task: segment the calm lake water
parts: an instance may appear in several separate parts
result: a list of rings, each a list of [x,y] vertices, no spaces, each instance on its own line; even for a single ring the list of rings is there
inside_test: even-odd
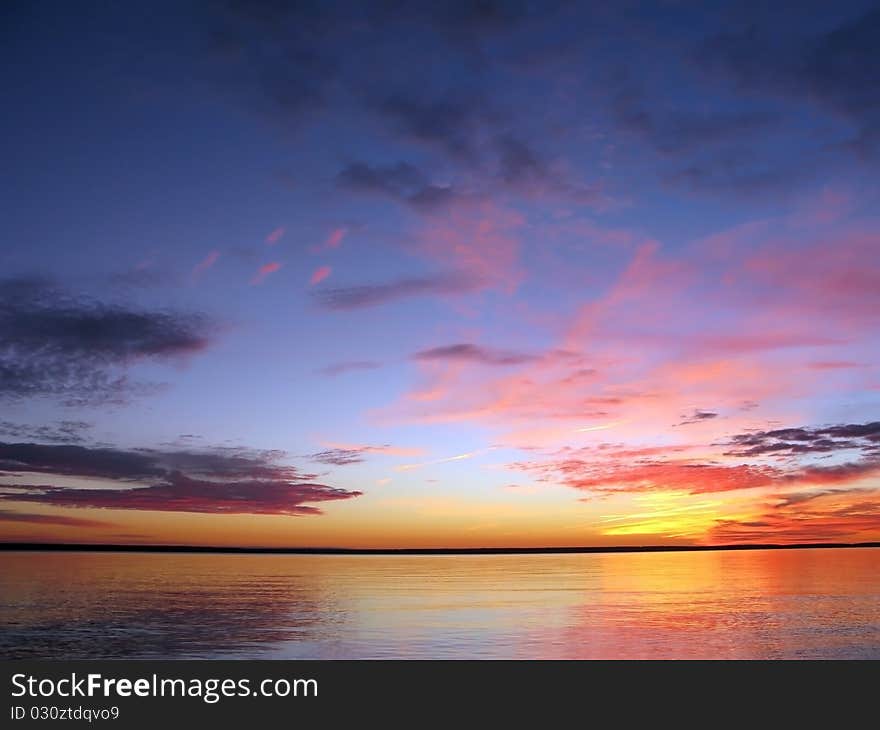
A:
[[[223,555],[92,553],[0,553],[0,657],[9,658],[565,658],[880,658],[880,548],[777,551],[555,555],[377,556]]]

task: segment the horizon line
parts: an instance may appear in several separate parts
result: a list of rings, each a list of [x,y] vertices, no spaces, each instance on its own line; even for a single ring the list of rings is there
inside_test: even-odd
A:
[[[95,552],[167,553],[248,554],[363,555],[480,555],[503,554],[566,554],[660,552],[702,552],[713,551],[860,548],[880,548],[880,541],[849,543],[755,543],[712,545],[651,545],[532,547],[408,548],[290,547],[254,547],[240,546],[115,544],[101,543],[64,543],[8,542],[0,541],[0,551]]]

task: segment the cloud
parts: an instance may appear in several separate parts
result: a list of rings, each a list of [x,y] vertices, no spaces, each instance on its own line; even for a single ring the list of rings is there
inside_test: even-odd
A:
[[[332,229],[324,242],[324,248],[333,249],[338,248],[348,233],[348,228],[343,226]]]
[[[5,510],[0,510],[0,522],[21,522],[31,524],[50,525],[54,526],[80,528],[99,528],[111,526],[112,523],[101,521],[67,516],[36,513],[29,513]],[[0,499],[4,498],[0,494]]]
[[[413,355],[413,359],[424,361],[442,360],[447,361],[463,361],[486,365],[496,365],[501,366],[522,364],[537,359],[534,355],[523,353],[512,352],[483,347],[468,343],[462,343],[421,350]]]
[[[875,489],[830,489],[817,491],[792,493],[778,500],[768,502],[761,511],[746,519],[719,519],[708,534],[707,541],[711,543],[794,543],[835,541],[850,542],[875,540],[880,524],[880,502]]]
[[[73,405],[122,400],[138,388],[125,378],[126,370],[135,363],[146,360],[166,361],[191,355],[208,347],[213,328],[207,319],[197,314],[162,311],[147,311],[102,303],[70,295],[45,282],[33,280],[0,280],[0,398],[53,396]]]
[[[880,91],[876,82],[880,65],[876,51],[876,38],[880,30],[880,8],[871,8],[857,17],[842,21],[818,33],[796,35],[787,28],[780,34],[779,29],[753,24],[746,29],[719,33],[705,42],[693,60],[706,72],[726,74],[741,90],[764,92],[768,94],[796,100],[812,106],[819,106],[844,116],[858,125],[856,136],[851,140],[851,147],[861,154],[873,153],[880,141]]]
[[[665,492],[684,492],[692,494],[712,493],[771,486],[780,474],[772,467],[749,465],[725,465],[689,460],[644,460],[634,464],[596,459],[565,458],[556,461],[515,463],[511,467],[537,476],[539,481],[552,481],[599,496],[620,493]]]
[[[704,411],[696,409],[689,415],[682,416],[682,421],[677,425],[687,425],[697,423],[708,420],[717,418],[719,414],[714,412]]]
[[[864,494],[866,489],[855,487],[857,488],[829,489],[813,489],[795,492],[791,492],[781,495],[778,501],[774,505],[776,509],[783,509],[795,505],[799,505],[831,495],[837,496],[847,494]]]
[[[864,367],[859,363],[850,361],[834,360],[828,360],[824,361],[817,361],[811,362],[807,365],[812,369],[819,370],[831,370],[850,369]]]
[[[71,489],[58,487],[41,487],[11,495],[0,495],[0,500],[43,504],[59,507],[71,507],[95,509],[138,510],[221,514],[279,515],[288,516],[322,514],[321,510],[311,504],[359,497],[361,492],[338,489],[319,484],[282,482],[266,480],[221,482],[194,479],[175,472],[155,486],[132,488]]]
[[[282,266],[282,264],[278,262],[269,262],[259,267],[258,271],[250,281],[251,285],[259,285],[270,275],[278,271]]]
[[[451,206],[456,203],[477,201],[481,197],[474,193],[462,191],[450,184],[441,185],[432,183],[424,173],[410,163],[400,162],[388,165],[371,165],[364,162],[351,162],[336,175],[336,183],[339,188],[359,193],[379,195],[409,206],[420,212],[427,213],[438,211]]]
[[[14,423],[9,421],[0,421],[0,436],[9,437],[17,439],[34,439],[38,441],[73,444],[84,443],[86,439],[84,433],[92,428],[92,424],[78,420],[61,420],[54,425],[34,426]]]
[[[455,271],[448,271],[423,276],[405,277],[380,284],[363,285],[322,290],[314,293],[317,302],[325,308],[337,310],[349,310],[376,306],[404,298],[434,295],[456,295],[476,292],[482,285],[481,280],[467,273]]]
[[[423,454],[423,449],[408,447],[396,447],[389,444],[382,445],[326,444],[329,448],[323,451],[312,454],[308,457],[311,461],[330,465],[341,466],[359,463],[363,462],[366,455],[373,454],[393,456],[411,456]]]
[[[347,449],[337,448],[323,451],[312,454],[308,457],[312,461],[324,464],[340,466],[364,462],[363,451],[356,449]]]
[[[286,228],[282,226],[275,229],[266,236],[265,241],[266,245],[276,245],[281,239],[284,236]]]
[[[459,94],[450,94],[440,97],[431,97],[417,93],[406,94],[396,93],[374,103],[376,111],[388,119],[400,134],[412,140],[433,146],[451,158],[472,163],[479,159],[474,137],[482,126],[499,122],[499,115],[489,108],[484,98]]]
[[[486,453],[494,449],[496,447],[489,447],[484,449],[459,454],[449,457],[442,458],[420,463],[413,463],[400,465],[394,468],[397,471],[410,471],[430,466],[471,459]]]
[[[320,374],[333,377],[350,372],[366,370],[373,370],[381,367],[381,363],[373,361],[341,361],[343,362],[334,363],[324,367],[317,371]]]
[[[310,278],[309,285],[315,285],[321,282],[331,275],[332,270],[331,267],[326,265],[320,267],[314,271]]]
[[[604,444],[576,449],[563,448],[541,460],[512,463],[509,467],[529,474],[539,481],[554,482],[598,496],[629,493],[679,492],[685,494],[703,494],[761,488],[787,493],[793,486],[802,489],[816,485],[829,490],[834,485],[855,484],[880,473],[880,423],[870,423],[788,428],[737,434],[714,446],[736,446],[722,453],[702,444],[669,445],[634,448]],[[816,460],[818,455],[839,453],[853,452],[859,455],[858,459],[830,464]],[[789,504],[807,500],[804,496],[794,496]],[[739,463],[744,458],[754,458],[759,463]],[[760,458],[785,456],[770,463]],[[810,489],[805,493],[818,494],[816,490]]]
[[[542,197],[548,194],[554,195],[582,204],[602,208],[610,201],[599,184],[588,185],[572,180],[567,170],[551,164],[539,154],[535,147],[521,138],[509,133],[503,133],[494,138],[493,142],[497,159],[496,181],[509,190],[528,196]]]
[[[206,257],[195,266],[193,270],[193,276],[197,277],[214,266],[217,261],[220,258],[221,254],[218,250],[213,250],[208,253]]]
[[[338,77],[339,68],[326,37],[341,29],[340,20],[334,9],[313,4],[289,5],[274,3],[242,3],[235,0],[226,0],[210,6],[210,14],[207,18],[211,44],[211,58],[217,65],[218,82],[236,88],[262,111],[288,124],[300,122],[324,107],[328,101],[328,88]]]
[[[316,475],[303,473],[292,466],[278,462],[285,455],[280,452],[228,448],[200,451],[141,449],[91,448],[69,445],[51,446],[29,443],[0,443],[0,473],[20,478],[23,473],[112,480],[122,483],[115,487],[85,488],[49,485],[7,484],[0,500],[68,507],[196,512],[203,513],[300,515],[321,513],[312,503],[354,498],[362,492],[339,489],[312,482]]]
[[[733,435],[728,442],[730,448],[725,455],[736,456],[764,456],[769,455],[790,456],[814,453],[826,454],[844,451],[858,451],[867,453],[880,452],[880,422],[869,422],[861,424],[843,424],[815,427],[798,427],[741,433]]]
[[[393,198],[403,199],[407,198],[426,184],[425,177],[419,169],[410,163],[402,162],[386,165],[373,165],[360,161],[348,163],[336,176],[336,182],[339,187],[357,192],[383,194]]]

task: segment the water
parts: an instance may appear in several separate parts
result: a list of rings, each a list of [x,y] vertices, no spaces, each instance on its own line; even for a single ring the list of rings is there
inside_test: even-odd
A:
[[[6,658],[521,658],[880,658],[880,548],[775,551],[554,555],[362,556],[78,553],[0,553],[0,656]]]

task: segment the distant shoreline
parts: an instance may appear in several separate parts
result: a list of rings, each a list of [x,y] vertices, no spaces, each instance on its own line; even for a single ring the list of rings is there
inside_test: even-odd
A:
[[[168,545],[128,545],[0,542],[0,552],[46,551],[51,552],[101,552],[156,553],[238,554],[352,555],[475,555],[624,553],[774,550],[849,548],[880,548],[880,542],[842,543],[754,544],[743,544],[708,546],[666,546],[662,545],[628,546],[518,547],[446,548],[312,548],[308,547],[290,548],[242,547]]]

